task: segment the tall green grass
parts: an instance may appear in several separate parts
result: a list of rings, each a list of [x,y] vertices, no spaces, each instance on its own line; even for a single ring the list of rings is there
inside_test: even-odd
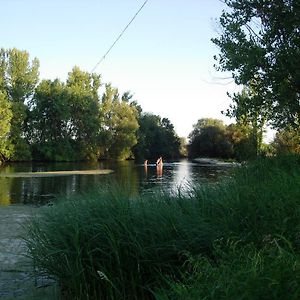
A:
[[[292,251],[286,249],[278,244],[273,239],[274,245],[271,243],[260,249],[258,249],[252,245],[241,246],[237,243],[229,243],[225,248],[223,244],[221,249],[215,249],[215,254],[217,261],[212,260],[205,256],[201,255],[194,257],[189,257],[183,268],[183,272],[181,282],[166,278],[168,280],[169,288],[160,290],[156,295],[156,300],[197,300],[204,299],[209,300],[224,299],[233,300],[237,299],[254,300],[261,300],[265,299],[280,300],[286,299],[291,300],[295,300],[299,299],[300,293],[300,264],[299,255]],[[282,244],[286,243],[282,240],[278,240]]]
[[[298,270],[300,203],[300,159],[296,157],[282,157],[270,159],[260,159],[247,166],[238,168],[231,177],[217,184],[197,186],[189,196],[182,195],[174,196],[164,193],[132,198],[128,192],[115,186],[103,186],[98,189],[71,199],[63,199],[52,207],[45,208],[32,222],[28,231],[27,244],[31,255],[40,271],[52,276],[59,281],[62,291],[66,299],[154,299],[187,299],[185,292],[195,292],[196,296],[189,299],[220,299],[208,297],[205,286],[195,284],[200,281],[207,284],[208,291],[215,285],[222,284],[227,287],[233,281],[232,289],[241,290],[243,285],[238,285],[239,280],[247,277],[248,271],[254,270],[252,264],[259,267],[254,258],[262,257],[262,266],[267,267],[271,263],[270,271],[255,272],[271,278],[277,274],[287,258],[287,266],[294,266]],[[290,288],[300,297],[298,284],[292,284]],[[230,241],[234,241],[239,245],[232,250]],[[281,255],[279,259],[274,259],[278,253],[286,253],[287,257]],[[223,299],[235,299],[221,292]],[[225,276],[223,282],[219,274]],[[262,280],[261,289],[266,281]],[[239,250],[243,255],[237,256]],[[241,276],[234,277],[235,272]]]
[[[44,209],[40,216],[33,221],[29,229],[29,237],[27,241],[30,250],[30,254],[38,267],[58,279],[65,293],[79,299],[147,299],[152,294],[151,290],[160,286],[162,275],[176,276],[177,270],[183,262],[182,253],[187,249],[195,254],[200,252],[209,253],[214,239],[218,237],[206,221],[199,219],[199,204],[183,198],[174,198],[166,194],[162,194],[150,197],[132,199],[123,191],[117,191],[115,186],[112,190],[102,187],[102,189],[89,194],[62,201],[57,205]]]

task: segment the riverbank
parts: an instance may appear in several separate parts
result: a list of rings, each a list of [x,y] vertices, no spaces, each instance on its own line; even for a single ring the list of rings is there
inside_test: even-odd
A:
[[[300,157],[262,158],[235,170],[234,174],[218,183],[196,185],[190,194],[173,196],[165,193],[133,197],[117,187],[101,187],[93,192],[68,199],[44,210],[30,225],[27,246],[38,267],[58,279],[67,298],[94,299],[146,299],[179,299],[195,300],[202,299],[282,299],[288,295],[292,295],[291,299],[300,299],[300,246],[299,242],[300,198]]]
[[[238,166],[241,164],[237,162],[232,162],[224,161],[219,159],[209,158],[194,158],[192,161],[197,163],[202,166],[206,166],[221,167],[229,167]]]
[[[53,281],[50,281],[45,278],[35,274],[32,261],[28,256],[26,258],[27,248],[23,238],[25,234],[25,229],[30,218],[37,212],[37,208],[21,205],[13,205],[9,206],[0,206],[0,292],[0,298],[4,300],[22,299],[23,300],[50,300],[57,299],[58,291],[56,286]]]

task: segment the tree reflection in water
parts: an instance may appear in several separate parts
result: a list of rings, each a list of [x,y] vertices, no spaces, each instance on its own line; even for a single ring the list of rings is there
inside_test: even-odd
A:
[[[35,204],[46,204],[55,200],[57,195],[70,196],[87,192],[94,188],[99,188],[104,184],[112,186],[116,184],[121,188],[126,189],[127,194],[133,197],[142,193],[151,193],[157,189],[162,189],[177,193],[179,188],[183,191],[187,190],[195,183],[200,183],[204,181],[217,180],[229,171],[200,166],[187,160],[182,160],[174,162],[164,162],[164,166],[158,166],[154,163],[148,164],[136,164],[132,161],[115,162],[109,161],[90,163],[32,163],[28,164],[20,163],[6,165],[0,168],[0,172],[19,172],[46,171],[105,169],[113,169],[114,173],[107,175],[76,175],[61,177],[27,178],[8,178],[0,177],[0,205],[8,205],[12,203]]]

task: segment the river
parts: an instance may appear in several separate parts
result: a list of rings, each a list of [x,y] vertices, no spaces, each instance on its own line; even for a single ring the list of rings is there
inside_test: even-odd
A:
[[[165,162],[162,169],[157,169],[155,164],[151,164],[146,168],[142,165],[136,164],[132,161],[116,162],[102,162],[50,163],[31,162],[27,163],[10,163],[0,167],[0,270],[0,299],[59,299],[59,290],[56,284],[48,279],[34,275],[31,261],[26,256],[26,246],[22,238],[26,225],[32,214],[35,215],[39,209],[37,206],[48,204],[55,201],[57,195],[68,196],[88,191],[105,183],[114,187],[115,183],[128,190],[134,195],[145,193],[151,193],[157,189],[163,189],[171,192],[182,191],[188,191],[190,186],[194,184],[217,180],[228,172],[228,168],[205,167],[187,160]],[[83,170],[103,170],[108,169],[114,170],[111,174],[103,175],[78,175],[37,177],[27,176],[32,172],[66,171]],[[27,177],[15,177],[14,175],[22,171]]]
[[[221,176],[227,173],[228,169],[222,168],[203,166],[185,159],[181,160],[164,163],[162,170],[158,170],[153,162],[146,168],[141,164],[136,164],[132,161],[114,162],[109,161],[93,162],[83,162],[69,163],[65,162],[53,163],[36,162],[20,163],[12,163],[6,164],[0,168],[0,205],[21,204],[35,204],[42,205],[54,201],[58,195],[68,196],[88,191],[104,183],[109,184],[117,184],[128,189],[133,194],[149,193],[156,189],[162,189],[175,192],[180,188],[183,191],[187,191],[192,184],[208,181],[215,181]],[[79,175],[40,177],[5,177],[4,174],[13,174],[17,172],[37,172],[60,171],[89,170],[97,170],[101,169],[112,169],[113,173],[106,175]]]

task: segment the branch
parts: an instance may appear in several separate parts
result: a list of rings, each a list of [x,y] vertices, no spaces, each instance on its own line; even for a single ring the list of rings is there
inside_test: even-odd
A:
[[[258,38],[261,43],[263,41],[261,37],[258,35],[257,34],[248,24],[245,24],[245,26],[248,30],[250,33],[251,35],[251,33],[257,37],[257,40]]]

